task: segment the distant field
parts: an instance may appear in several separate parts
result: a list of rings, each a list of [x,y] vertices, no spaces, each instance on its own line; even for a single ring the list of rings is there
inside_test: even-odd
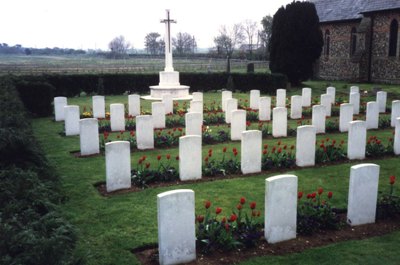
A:
[[[80,56],[46,56],[8,55],[0,55],[0,74],[31,74],[54,73],[152,73],[162,71],[164,67],[164,58],[147,58],[111,59],[106,59],[102,57],[84,55]],[[183,72],[221,72],[226,71],[226,60],[214,58],[198,58],[194,59],[174,58],[174,67],[176,71]],[[231,68],[232,72],[246,72],[247,64],[251,62],[255,63],[255,72],[265,72],[269,71],[267,62],[240,60],[231,60]]]

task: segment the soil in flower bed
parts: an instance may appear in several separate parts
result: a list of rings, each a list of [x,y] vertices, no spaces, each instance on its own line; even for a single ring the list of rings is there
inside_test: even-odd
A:
[[[310,236],[299,236],[295,239],[274,244],[268,244],[263,238],[259,245],[253,248],[245,249],[240,249],[228,252],[221,252],[215,251],[208,254],[204,254],[197,252],[197,260],[188,264],[195,265],[208,265],[235,264],[253,257],[272,255],[283,255],[301,252],[307,249],[323,246],[343,241],[352,240],[360,240],[383,235],[400,230],[400,216],[397,216],[396,218],[378,221],[374,224],[363,225],[354,227],[346,226],[339,230],[335,231],[321,231]],[[157,246],[153,245],[154,246],[142,247],[132,250],[132,252],[140,260],[141,264],[148,265],[158,264],[158,250]],[[347,217],[343,214],[342,218]]]

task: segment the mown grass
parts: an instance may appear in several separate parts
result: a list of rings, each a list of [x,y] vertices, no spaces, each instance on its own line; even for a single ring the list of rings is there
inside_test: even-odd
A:
[[[60,136],[64,124],[54,122],[50,117],[32,120],[35,134],[51,162],[61,176],[64,190],[69,199],[62,208],[64,215],[77,227],[79,238],[77,252],[87,260],[88,264],[138,264],[137,259],[129,252],[133,248],[157,242],[157,224],[156,195],[165,191],[184,188],[194,189],[196,198],[196,212],[202,213],[204,200],[210,200],[216,206],[223,207],[223,214],[229,214],[241,196],[245,196],[250,201],[256,201],[258,209],[263,210],[264,206],[265,178],[282,173],[294,174],[299,177],[299,189],[309,193],[319,187],[335,192],[331,204],[342,209],[347,205],[348,179],[351,166],[365,161],[346,162],[342,164],[277,172],[267,172],[257,175],[192,184],[186,184],[170,187],[152,188],[137,192],[104,197],[100,195],[93,185],[100,181],[105,181],[105,156],[86,158],[75,158],[69,151],[79,150],[79,138]],[[399,232],[388,236],[361,241],[344,242],[287,256],[268,256],[250,260],[243,264],[263,264],[267,263],[278,264],[326,264],[338,260],[345,264],[372,264],[378,259],[387,264],[398,264],[397,251],[392,245],[400,245]],[[393,175],[400,175],[399,158],[394,157],[380,160],[367,160],[381,166],[380,191],[388,191],[388,176]],[[158,149],[144,152],[136,151],[131,154],[132,167],[136,167],[139,157],[145,154],[152,165],[157,165],[156,155],[160,154],[165,158],[166,154],[171,154],[174,158],[178,153],[178,147],[166,149]],[[227,146],[229,151],[234,147],[240,148],[240,143],[228,143],[203,146],[203,155],[211,147],[214,151],[213,157],[221,157],[223,147]],[[91,102],[89,97],[69,99],[69,103],[90,106]],[[369,135],[374,135],[386,139],[392,135],[392,129],[369,132]],[[318,140],[328,138],[347,141],[347,134],[328,134],[323,136],[318,136]],[[116,102],[126,102],[127,96],[107,97],[107,103]],[[219,100],[219,94],[207,93],[204,101]],[[278,139],[266,139],[262,142],[272,146],[277,144]],[[294,144],[295,138],[289,137],[281,141],[289,145]],[[235,97],[248,98],[246,94],[235,94]],[[147,102],[142,104],[145,109],[149,106]],[[171,163],[177,163],[174,159]]]

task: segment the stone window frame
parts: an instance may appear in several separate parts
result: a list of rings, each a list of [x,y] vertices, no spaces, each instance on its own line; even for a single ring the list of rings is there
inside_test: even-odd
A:
[[[399,23],[397,19],[395,18],[393,18],[390,23],[389,27],[389,31],[388,50],[388,57],[397,57],[399,53],[399,41]],[[397,31],[392,29],[394,28],[393,27],[397,28]],[[394,38],[392,34],[396,34]]]
[[[324,54],[326,58],[329,58],[330,52],[330,50],[331,46],[330,48],[331,37],[330,30],[328,29],[326,29],[324,35]]]
[[[357,31],[356,27],[353,26],[351,29],[350,36],[350,56],[351,56],[355,55],[357,48]]]

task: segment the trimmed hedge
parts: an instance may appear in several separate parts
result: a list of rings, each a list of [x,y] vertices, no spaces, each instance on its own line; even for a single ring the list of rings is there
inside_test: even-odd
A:
[[[73,228],[59,213],[57,205],[66,199],[60,192],[59,178],[49,164],[34,138],[30,123],[26,117],[23,105],[12,81],[3,77],[0,81],[0,104],[2,108],[0,115],[0,264],[76,264],[82,262],[72,255],[76,241],[76,235]]]

